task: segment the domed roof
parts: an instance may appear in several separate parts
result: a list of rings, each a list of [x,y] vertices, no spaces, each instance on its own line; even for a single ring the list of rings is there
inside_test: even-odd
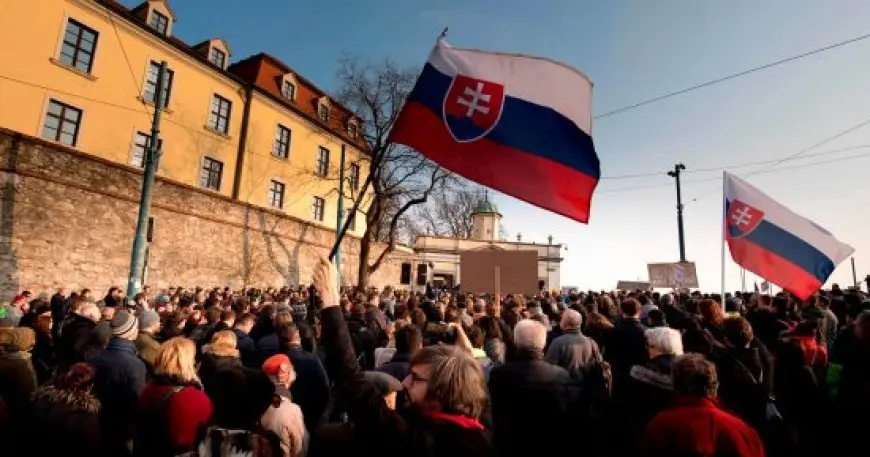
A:
[[[486,197],[477,203],[472,212],[472,215],[477,214],[499,214],[497,206]]]

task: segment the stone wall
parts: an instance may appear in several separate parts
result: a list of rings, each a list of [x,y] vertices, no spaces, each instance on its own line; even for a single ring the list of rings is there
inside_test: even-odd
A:
[[[126,287],[133,238],[137,216],[142,174],[140,170],[110,162],[28,136],[0,129],[0,296],[6,301],[19,290],[48,291],[58,287],[92,288],[98,296],[114,284]],[[226,285],[283,286],[309,283],[317,258],[327,255],[336,238],[333,231],[270,210],[252,206],[199,189],[158,178],[153,193],[152,216],[154,220],[153,240],[149,248],[147,284],[159,288],[175,285],[212,287]],[[400,250],[390,256],[372,277],[371,285],[398,284],[402,259],[414,256],[409,250]],[[359,240],[348,236],[342,247],[344,284],[356,282]],[[380,253],[384,246],[378,246],[373,254]]]

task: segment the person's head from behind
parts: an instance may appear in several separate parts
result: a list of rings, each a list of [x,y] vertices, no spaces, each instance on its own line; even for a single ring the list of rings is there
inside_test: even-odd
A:
[[[854,334],[857,341],[858,345],[866,350],[870,350],[870,311],[862,311],[855,320]]]
[[[230,330],[223,330],[215,333],[212,337],[211,344],[207,345],[203,347],[203,353],[207,353],[222,357],[231,357],[236,358],[241,357],[236,344],[238,343],[236,334]]]
[[[485,342],[485,336],[483,332],[480,327],[476,326],[472,326],[465,332],[473,348],[479,349],[483,349]]]
[[[296,379],[296,374],[289,357],[285,354],[277,354],[270,357],[263,363],[262,370],[274,383],[288,389]]]
[[[421,411],[438,411],[442,413],[477,418],[482,413],[487,397],[485,377],[479,363],[464,352],[454,346],[446,345],[434,345],[423,348],[413,358],[410,365],[410,373],[404,380],[402,385],[412,406]]]
[[[155,359],[154,368],[154,375],[166,377],[184,383],[200,383],[197,373],[196,362],[196,345],[192,340],[182,337],[174,337],[163,343]]]
[[[582,325],[582,315],[577,311],[573,309],[566,309],[562,314],[560,324],[560,328],[564,331],[570,331],[579,330]]]
[[[542,352],[546,345],[546,340],[547,330],[544,325],[536,321],[528,319],[525,319],[518,322],[514,329],[514,341],[518,350],[528,353],[531,352]]]
[[[695,397],[707,398],[711,399],[716,397],[719,384],[715,365],[699,354],[690,353],[679,357],[673,362],[671,373],[674,391],[677,395]]]
[[[639,301],[633,298],[630,298],[625,300],[620,303],[620,310],[624,318],[639,318],[641,313],[641,305]]]
[[[299,330],[297,326],[291,322],[289,323],[284,323],[277,326],[276,331],[281,348],[285,350],[291,346],[301,346],[301,338]]]
[[[246,334],[249,334],[253,327],[255,323],[256,319],[255,315],[250,313],[243,313],[236,321],[234,327],[235,328]]]
[[[660,327],[667,326],[665,315],[660,309],[651,309],[647,315],[648,323],[650,327]]]
[[[59,370],[52,384],[53,387],[75,398],[80,398],[80,395],[85,395],[91,392],[96,374],[96,370],[91,364],[80,362],[73,365],[68,370]],[[101,406],[99,401],[92,397],[79,404],[84,407],[90,412],[97,413]]]
[[[682,336],[679,331],[666,327],[651,328],[646,330],[645,335],[650,359],[664,355],[670,355],[679,356],[683,354]]]
[[[414,355],[422,349],[423,345],[423,339],[421,331],[418,327],[412,324],[404,325],[396,331],[394,336],[395,342],[395,347],[397,353]]]
[[[747,348],[754,338],[753,329],[748,320],[742,317],[727,318],[723,324],[723,332],[725,343],[730,346],[737,348]]]
[[[210,382],[204,386],[206,393],[212,401],[214,408],[211,420],[217,427],[245,430],[252,430],[258,427],[260,419],[267,409],[275,404],[275,385],[266,374],[259,370],[238,366],[220,367],[214,372]]]

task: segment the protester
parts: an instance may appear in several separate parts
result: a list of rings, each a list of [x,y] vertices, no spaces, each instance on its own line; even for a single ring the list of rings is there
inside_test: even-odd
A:
[[[252,288],[174,286],[137,295],[132,302],[118,289],[107,294],[101,311],[88,291],[18,300],[14,308],[23,312],[17,326],[8,318],[9,306],[0,310],[0,455],[186,456],[245,455],[251,456],[424,455],[434,457],[560,455],[569,439],[572,451],[591,457],[632,457],[644,455],[708,455],[814,457],[863,455],[864,411],[870,403],[870,305],[864,292],[836,290],[800,301],[786,294],[738,293],[726,297],[727,317],[718,294],[636,291],[583,291],[495,296],[433,286],[424,291],[346,287],[337,292],[328,262],[317,266],[314,285]]]

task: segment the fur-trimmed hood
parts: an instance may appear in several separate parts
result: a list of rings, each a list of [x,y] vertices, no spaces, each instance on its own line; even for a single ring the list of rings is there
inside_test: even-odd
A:
[[[37,390],[34,394],[33,400],[36,402],[44,401],[50,404],[63,405],[77,411],[82,411],[93,414],[98,414],[101,408],[101,403],[94,395],[89,392],[59,389],[51,385],[47,385]]]
[[[630,374],[631,378],[639,382],[664,390],[673,390],[673,383],[670,374],[670,368],[676,356],[671,355],[662,355],[651,360],[645,365],[635,365],[631,367]]]
[[[238,349],[230,347],[223,345],[207,344],[202,347],[203,354],[210,354],[215,356],[224,357],[240,358],[240,353]]]

